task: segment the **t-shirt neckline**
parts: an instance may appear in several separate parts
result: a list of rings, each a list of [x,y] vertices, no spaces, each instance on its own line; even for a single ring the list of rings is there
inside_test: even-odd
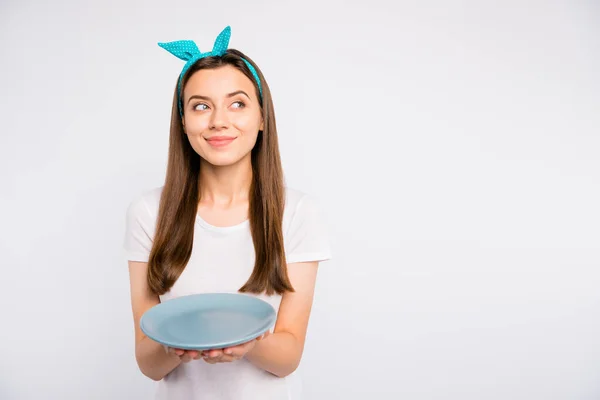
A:
[[[196,220],[199,224],[201,226],[205,229],[211,231],[225,233],[241,230],[249,226],[249,218],[240,223],[235,225],[227,226],[216,226],[209,223],[205,220],[198,214],[196,214]]]

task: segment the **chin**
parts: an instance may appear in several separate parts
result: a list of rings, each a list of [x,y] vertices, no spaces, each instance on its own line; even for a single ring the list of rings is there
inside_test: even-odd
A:
[[[221,154],[219,155],[212,155],[204,157],[203,158],[206,162],[214,166],[228,166],[233,165],[239,162],[244,158],[233,154]]]

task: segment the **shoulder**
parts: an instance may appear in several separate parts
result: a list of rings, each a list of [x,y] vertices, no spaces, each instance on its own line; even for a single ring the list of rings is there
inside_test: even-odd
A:
[[[163,186],[160,186],[143,191],[130,201],[127,212],[129,218],[132,218],[140,220],[155,219],[158,213],[160,202]]]
[[[305,197],[309,197],[306,193],[291,187],[285,187],[285,212],[294,212],[295,210]]]
[[[126,224],[124,244],[124,248],[127,259],[133,261],[147,262],[152,246],[162,190],[161,187],[144,191],[134,198],[129,204],[126,214]]]
[[[329,242],[327,224],[323,219],[323,214],[319,203],[316,197],[292,188],[286,188],[286,206],[284,210],[283,232],[287,263],[294,263],[316,261],[324,261],[332,258]]]
[[[294,217],[298,212],[300,210],[307,207],[315,207],[315,200],[313,196],[295,188],[289,187],[285,187],[285,198],[284,219],[288,218],[290,219]]]
[[[307,193],[297,189],[289,187],[286,187],[285,205],[283,222],[284,224],[284,228],[301,223],[303,219],[318,217],[320,213],[320,207],[316,196]]]

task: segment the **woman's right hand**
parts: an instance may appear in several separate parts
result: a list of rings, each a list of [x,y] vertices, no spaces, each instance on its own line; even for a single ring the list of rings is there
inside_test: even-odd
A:
[[[174,355],[180,358],[181,362],[186,363],[193,360],[196,360],[202,357],[202,352],[195,350],[188,350],[180,349],[164,346],[166,353]]]

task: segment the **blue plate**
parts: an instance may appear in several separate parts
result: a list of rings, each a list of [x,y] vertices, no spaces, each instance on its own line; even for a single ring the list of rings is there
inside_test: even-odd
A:
[[[260,336],[269,330],[274,324],[276,320],[276,311],[270,304],[254,296],[236,293],[205,293],[184,296],[168,300],[153,307],[144,313],[140,321],[140,327],[143,333],[154,341],[173,348],[197,350],[219,349],[245,343]]]

